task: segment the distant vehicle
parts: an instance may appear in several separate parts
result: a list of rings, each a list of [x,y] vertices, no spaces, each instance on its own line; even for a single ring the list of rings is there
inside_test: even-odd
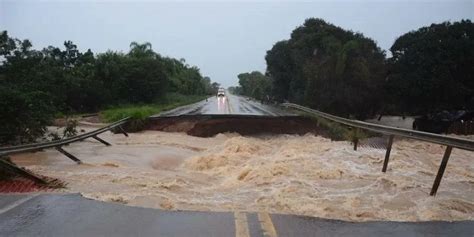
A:
[[[474,119],[474,111],[458,110],[460,111],[442,111],[437,113],[427,114],[415,119],[413,123],[413,129],[427,132],[436,133],[447,133],[450,126],[454,123],[459,121],[461,122],[470,121]]]
[[[223,88],[219,88],[218,90],[217,97],[225,97],[225,89]]]

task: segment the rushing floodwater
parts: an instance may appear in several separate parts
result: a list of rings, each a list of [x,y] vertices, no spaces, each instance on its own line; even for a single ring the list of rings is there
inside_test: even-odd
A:
[[[352,146],[346,142],[335,142],[313,135],[289,135],[246,137],[235,134],[222,134],[209,138],[192,137],[185,134],[147,131],[142,133],[132,134],[127,138],[119,134],[104,133],[100,136],[114,145],[107,147],[93,140],[72,144],[64,148],[82,160],[86,164],[78,165],[54,150],[14,156],[14,161],[40,174],[62,179],[68,183],[67,192],[79,192],[89,198],[123,203],[129,205],[167,209],[233,211],[237,210],[248,211],[264,210],[269,212],[297,214],[328,218],[360,221],[371,220],[421,221],[430,220],[474,220],[474,165],[471,152],[454,149],[436,198],[430,197],[429,193],[444,150],[443,146],[415,141],[395,141],[387,174],[381,172],[385,150],[369,149],[352,150]]]

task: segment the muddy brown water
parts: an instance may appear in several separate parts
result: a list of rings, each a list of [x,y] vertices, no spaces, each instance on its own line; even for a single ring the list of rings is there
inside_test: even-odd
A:
[[[84,164],[78,165],[54,150],[12,156],[13,161],[39,174],[64,180],[68,185],[64,192],[80,193],[89,198],[135,206],[177,210],[230,211],[262,211],[356,221],[379,220],[412,221],[443,220],[474,220],[474,165],[471,152],[454,149],[438,193],[436,197],[430,197],[429,192],[444,150],[443,146],[410,140],[396,140],[393,147],[390,164],[387,173],[380,172],[385,150],[362,147],[355,152],[347,141],[333,141],[317,134],[319,127],[313,127],[316,133],[288,134],[244,135],[234,132],[244,127],[228,118],[219,118],[225,120],[202,120],[186,123],[173,121],[164,126],[152,125],[155,129],[132,134],[127,138],[121,134],[105,133],[99,136],[114,145],[107,147],[93,140],[72,144],[64,148],[82,160]],[[291,125],[288,121],[275,119],[273,126]],[[220,124],[228,124],[231,120],[233,127],[224,133]],[[88,131],[95,128],[89,127],[80,127]],[[202,136],[191,136],[187,133],[198,134]],[[280,129],[266,126],[274,131]],[[262,129],[255,125],[254,130]]]

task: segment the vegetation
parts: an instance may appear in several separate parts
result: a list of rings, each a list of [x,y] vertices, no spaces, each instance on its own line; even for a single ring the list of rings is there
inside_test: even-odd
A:
[[[116,121],[127,117],[131,117],[133,119],[143,119],[155,114],[180,106],[196,102],[205,99],[206,95],[201,95],[183,96],[183,95],[174,93],[165,95],[165,99],[159,101],[155,103],[138,105],[122,105],[111,108],[104,110],[99,114],[103,117],[105,121],[110,122]]]
[[[242,91],[242,87],[240,86],[230,86],[229,88],[228,86],[228,91],[233,94],[239,95],[243,95]]]
[[[242,73],[238,75],[240,87],[238,93],[244,95],[255,98],[259,100],[265,100],[271,93],[271,82],[269,78],[261,73],[262,72],[254,71],[250,73]]]
[[[185,96],[181,94],[172,93],[165,95],[165,98],[155,103],[139,105],[124,105],[104,110],[100,114],[105,121],[110,122],[116,121],[127,117],[131,118],[126,127],[128,131],[139,131],[145,129],[147,124],[147,118],[152,115],[184,105],[194,103],[199,101],[205,99],[206,95],[195,95]]]
[[[301,114],[310,118],[316,122],[318,126],[322,128],[327,132],[329,137],[334,140],[345,140],[349,141],[356,144],[359,140],[374,136],[377,136],[377,134],[372,132],[362,130],[357,128],[353,128],[333,121],[306,113]]]
[[[442,110],[465,109],[474,109],[474,24],[467,19],[459,22],[435,24],[405,34],[399,37],[390,49],[393,56],[388,60],[389,72],[387,79],[387,100],[396,107],[391,110],[409,113],[420,114]]]
[[[238,75],[240,87],[229,88],[231,92],[253,97],[260,100],[290,101],[343,117],[365,119],[379,113],[406,114],[420,114],[442,110],[474,109],[474,24],[468,20],[452,23],[448,22],[427,26],[400,36],[390,49],[392,55],[389,59],[373,40],[359,33],[348,31],[319,19],[310,18],[292,32],[290,39],[278,42],[266,53],[267,70],[265,74],[258,72],[242,73]],[[0,119],[0,144],[30,142],[43,135],[47,124],[58,114],[67,115],[74,113],[95,112],[108,107],[102,114],[108,121],[130,116],[138,121],[149,115],[177,105],[194,101],[206,94],[215,94],[220,85],[201,75],[199,68],[186,64],[185,60],[165,57],[153,51],[151,44],[132,42],[128,53],[109,51],[95,55],[90,49],[82,53],[72,41],[64,41],[64,49],[50,46],[41,50],[34,50],[30,41],[11,38],[6,31],[0,31],[0,105],[2,112]]]
[[[353,116],[363,119],[374,114],[377,106],[380,102],[381,91],[377,90],[383,82],[384,76],[384,52],[378,47],[374,41],[358,33],[347,31],[319,19],[307,19],[303,26],[299,27],[292,32],[290,40],[277,42],[266,54],[267,68],[267,73],[272,80],[272,92],[277,100],[288,100],[299,104],[303,104],[330,113],[346,117]]]
[[[304,24],[293,31],[290,39],[278,42],[267,53],[266,58],[267,66],[266,77],[257,72],[239,74],[240,87],[231,88],[236,92],[249,96],[257,97],[261,95],[260,91],[269,91],[270,97],[279,102],[288,101],[304,105],[329,113],[349,118],[365,119],[379,113],[404,114],[420,114],[442,110],[465,109],[474,109],[474,24],[468,20],[452,23],[433,24],[405,34],[398,38],[390,49],[393,57],[386,59],[384,53],[375,42],[359,33],[348,31],[328,23],[321,19],[307,19]],[[255,78],[267,78],[270,82],[269,86],[263,82],[261,87],[255,85]],[[254,89],[259,92],[254,95]]]
[[[95,112],[106,107],[128,104],[171,103],[165,95],[170,93],[189,96],[215,93],[210,78],[201,76],[198,68],[185,63],[184,59],[179,60],[162,56],[152,50],[152,45],[148,43],[141,44],[132,42],[128,53],[110,51],[96,55],[90,50],[81,53],[75,44],[69,40],[64,43],[64,49],[50,46],[41,50],[34,50],[30,41],[11,38],[4,30],[0,35],[0,105],[2,109],[2,115],[0,119],[0,143],[10,143],[29,142],[44,134],[46,125],[50,123],[56,113],[66,115],[73,113]]]

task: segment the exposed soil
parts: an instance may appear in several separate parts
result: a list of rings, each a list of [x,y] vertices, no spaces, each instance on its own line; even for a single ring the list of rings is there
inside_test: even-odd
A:
[[[327,137],[327,133],[309,118],[296,116],[283,116],[279,117],[269,116],[249,116],[227,115],[204,115],[198,116],[194,115],[192,116],[158,117],[150,119],[146,130],[153,130],[171,132],[184,132],[189,135],[200,137],[211,137],[217,134],[229,132],[243,135],[264,134],[301,134],[311,133]]]

